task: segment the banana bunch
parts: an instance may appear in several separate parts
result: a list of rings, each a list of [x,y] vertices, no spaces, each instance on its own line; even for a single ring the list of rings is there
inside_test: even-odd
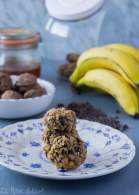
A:
[[[130,115],[134,116],[139,113],[139,90],[137,86],[139,85],[139,50],[131,46],[124,44],[110,44],[112,45],[107,45],[103,47],[93,48],[86,51],[79,57],[76,68],[70,78],[70,82],[74,85],[78,87],[85,85],[89,87],[103,91],[113,96],[119,103],[124,110],[126,112]]]

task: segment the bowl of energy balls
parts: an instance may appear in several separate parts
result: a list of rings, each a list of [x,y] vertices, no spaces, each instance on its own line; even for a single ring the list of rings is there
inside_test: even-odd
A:
[[[47,107],[49,106],[53,99],[55,92],[55,86],[51,83],[47,81],[37,78],[33,75],[29,73],[24,73],[18,76],[13,75],[11,76],[3,72],[0,72],[0,118],[11,119],[23,118],[32,116],[40,113],[46,110]]]

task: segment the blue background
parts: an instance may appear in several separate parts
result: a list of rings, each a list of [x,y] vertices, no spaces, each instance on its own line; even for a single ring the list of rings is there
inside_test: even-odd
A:
[[[139,195],[139,139],[139,121],[129,117],[124,113],[122,112],[118,115],[123,123],[127,123],[131,128],[126,133],[129,137],[133,139],[137,149],[137,153],[135,159],[129,166],[118,172],[113,174],[95,179],[92,179],[80,181],[53,181],[34,178],[26,176],[10,171],[0,166],[0,195],[9,194],[18,195],[22,194],[35,195],[42,195],[46,194],[51,195],[76,195],[74,194],[89,195],[118,195]],[[105,3],[103,10],[105,14],[100,24],[100,28],[91,36],[98,37],[98,43],[103,44],[111,42],[127,42],[139,47],[139,27],[138,23],[139,13],[139,0],[124,0],[120,1],[114,0],[110,0]],[[43,0],[0,0],[0,27],[7,27],[20,26],[33,28],[42,33],[42,36],[45,36],[44,28],[46,21],[47,13],[45,9]],[[89,101],[97,107],[105,110],[109,115],[116,116],[115,110],[119,107],[113,98],[101,95],[93,94],[90,93],[82,95],[78,95],[72,92],[68,83],[59,79],[57,75],[56,68],[57,62],[49,63],[45,56],[45,45],[43,45],[41,49],[41,53],[43,60],[42,77],[53,82],[56,86],[57,89],[55,98],[52,106],[59,102],[63,102],[67,103],[71,101]],[[0,126],[2,127],[16,121],[6,120],[0,120]],[[103,14],[102,9],[99,15]]]

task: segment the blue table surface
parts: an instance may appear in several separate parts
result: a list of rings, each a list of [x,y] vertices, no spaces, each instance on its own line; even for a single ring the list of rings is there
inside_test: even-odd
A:
[[[18,195],[22,194],[35,195],[42,195],[46,194],[51,195],[78,195],[76,194],[85,195],[113,195],[139,195],[139,141],[139,128],[138,130],[139,123],[139,119],[134,119],[128,116],[123,112],[116,114],[115,111],[119,106],[113,98],[104,95],[92,94],[90,93],[79,95],[73,92],[70,87],[68,83],[64,81],[59,78],[56,70],[58,62],[49,63],[46,59],[43,64],[42,73],[42,77],[48,80],[53,82],[56,86],[56,95],[52,104],[51,107],[55,105],[60,102],[67,103],[73,101],[88,101],[97,107],[103,109],[108,115],[115,116],[119,116],[121,121],[129,125],[130,129],[125,132],[134,142],[137,150],[135,158],[131,164],[122,170],[112,174],[98,178],[88,179],[89,180],[67,181],[61,181],[40,179],[27,176],[14,172],[0,166],[0,195]],[[0,120],[0,127],[16,122],[17,121],[5,120]]]

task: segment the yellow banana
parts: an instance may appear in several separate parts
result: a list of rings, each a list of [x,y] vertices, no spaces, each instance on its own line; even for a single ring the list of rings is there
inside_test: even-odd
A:
[[[138,99],[138,103],[139,101],[139,88],[134,88],[135,91]]]
[[[119,50],[120,51],[127,53],[129,55],[130,55],[136,59],[139,64],[139,49],[136,48],[132,46],[126,44],[122,44],[118,43],[120,44],[112,44],[105,46],[107,47]]]
[[[86,73],[85,76],[80,79],[77,84],[78,87],[84,85],[94,88],[98,88],[105,91],[109,94],[113,96],[119,103],[124,110],[124,111],[133,116],[139,113],[139,104],[137,95],[134,89],[118,74],[117,73],[110,70],[104,69],[93,69],[95,70],[91,70]]]
[[[104,47],[102,48],[94,48],[87,51],[82,54],[79,58],[76,69],[75,70],[72,75],[71,74],[70,81],[74,84],[76,84],[79,79],[83,76],[84,76],[86,72],[92,69],[100,68],[104,68],[112,70],[118,73],[124,77],[131,85],[136,86],[136,84],[139,84],[139,65],[135,59],[127,54],[118,50]]]

